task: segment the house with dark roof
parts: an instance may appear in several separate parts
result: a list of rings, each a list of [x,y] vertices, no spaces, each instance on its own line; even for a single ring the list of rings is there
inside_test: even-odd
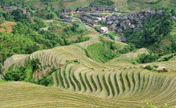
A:
[[[101,20],[101,24],[106,24],[106,18],[102,18]]]
[[[99,14],[93,13],[89,14],[94,17],[102,17],[104,16]]]
[[[106,6],[104,5],[93,5],[92,7],[96,8],[97,11],[101,12],[105,11]]]
[[[67,13],[73,13],[71,14],[76,13],[76,9],[64,9],[64,12]]]
[[[29,12],[26,13],[28,19],[29,18],[31,17],[31,13]]]
[[[121,28],[116,28],[116,30],[115,31],[120,34],[124,32],[123,31]]]
[[[172,16],[172,20],[175,21],[176,21],[176,17],[174,16]]]
[[[77,10],[81,13],[86,12],[90,12],[90,8],[80,8]]]
[[[115,31],[117,24],[112,24],[109,28],[110,31]]]
[[[102,12],[106,11],[105,10],[105,7],[99,7],[98,6],[97,11]]]
[[[24,14],[28,13],[27,12],[27,10],[23,8],[21,9],[20,9],[23,13]]]
[[[129,28],[134,29],[135,27],[135,25],[133,24],[129,26],[131,27]]]
[[[60,16],[62,18],[68,17],[68,15],[64,13],[61,13]]]
[[[163,16],[163,10],[158,10],[156,13],[158,14],[156,15]]]
[[[99,33],[103,34],[105,32],[100,28],[96,28],[96,29]]]
[[[129,20],[125,20],[124,23],[128,26],[132,25],[131,24],[131,21]]]
[[[113,23],[118,24],[119,24],[120,21],[118,19],[113,22]]]
[[[7,12],[11,12],[13,10],[12,7],[4,7],[4,10]]]
[[[113,24],[113,21],[108,21],[105,23],[109,26]]]
[[[93,12],[97,11],[97,8],[93,7],[92,6],[90,10],[92,11],[90,12]]]
[[[105,9],[105,11],[112,12],[116,9],[115,8],[110,6],[107,6]]]
[[[74,23],[68,19],[61,19],[60,21],[72,24],[73,26]]]
[[[124,37],[122,37],[120,38],[121,42],[126,42],[126,38]]]
[[[92,26],[96,26],[96,22],[92,20],[90,22],[91,27]]]

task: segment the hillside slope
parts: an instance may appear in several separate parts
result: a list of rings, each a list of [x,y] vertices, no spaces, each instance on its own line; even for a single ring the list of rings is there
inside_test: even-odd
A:
[[[109,64],[98,63],[87,57],[83,49],[77,44],[73,45],[61,47],[57,47],[49,50],[38,51],[30,55],[25,55],[27,56],[22,55],[23,58],[20,58],[19,55],[15,55],[10,58],[6,60],[4,67],[6,70],[10,67],[15,68],[25,64],[25,61],[27,61],[31,58],[37,58],[40,60],[42,67],[33,74],[34,79],[39,79],[43,77],[43,76],[47,76],[50,71],[52,67],[56,67],[57,71],[53,72],[52,75],[54,80],[54,84],[56,87],[68,89],[72,91],[77,91],[77,93],[82,93],[90,96],[94,96],[102,98],[112,98],[113,102],[121,100],[121,108],[123,105],[127,105],[126,102],[134,101],[131,103],[129,103],[128,107],[132,105],[138,106],[142,107],[144,105],[148,102],[158,106],[163,106],[163,103],[167,103],[170,106],[175,106],[176,98],[175,99],[176,91],[175,82],[176,78],[175,73],[172,73],[176,70],[175,67],[176,61],[161,62],[160,65],[171,66],[171,73],[166,73],[164,74],[146,70],[141,68],[137,69],[132,67],[128,67],[128,65],[122,64],[113,65]]]
[[[54,87],[45,87],[29,83],[23,82],[10,82],[8,83],[0,84],[0,104],[2,108],[32,108],[51,108],[60,107],[83,108],[81,107],[88,108],[123,108],[141,108],[141,106],[146,106],[146,103],[141,103],[141,101],[139,98],[138,100],[134,98],[130,100],[131,99],[127,99],[125,100],[122,98],[102,98],[84,94],[82,94],[68,90],[63,89]],[[164,106],[164,104],[161,105]]]
[[[24,1],[24,4],[28,7],[40,8],[46,8],[47,5],[45,4],[48,4],[57,10],[65,8],[73,8],[84,7],[88,7],[93,1],[94,0],[20,0],[20,2],[16,0],[8,0],[5,2],[17,3],[16,5],[22,6],[23,4],[23,2],[21,1]],[[135,11],[137,10],[149,8],[156,7],[174,7],[176,6],[176,1],[174,0],[110,0],[114,2],[114,7],[116,7],[118,11],[124,12]]]

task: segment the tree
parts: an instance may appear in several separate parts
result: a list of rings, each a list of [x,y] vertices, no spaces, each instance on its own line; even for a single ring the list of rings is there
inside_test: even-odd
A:
[[[17,21],[19,21],[23,19],[26,19],[26,15],[24,15],[20,9],[16,9],[18,10],[11,11],[13,12],[10,14],[14,16],[14,20]]]

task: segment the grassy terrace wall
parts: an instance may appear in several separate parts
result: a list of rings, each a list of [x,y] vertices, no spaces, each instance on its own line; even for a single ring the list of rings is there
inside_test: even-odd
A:
[[[49,68],[55,67],[58,70],[52,74],[54,80],[54,84],[56,87],[63,88],[82,93],[99,97],[117,98],[125,101],[126,99],[133,100],[140,103],[146,104],[147,102],[156,105],[163,105],[163,103],[167,103],[169,106],[173,106],[176,102],[176,77],[175,73],[166,73],[166,74],[154,72],[142,69],[130,68],[120,68],[112,66],[109,64],[98,63],[91,59],[87,57],[84,51],[80,48],[76,46],[69,46],[65,47],[58,47],[53,49],[40,51],[34,53],[21,59],[15,59],[15,56],[7,60],[4,67],[6,68],[12,64],[16,63],[13,68],[15,68],[25,63],[26,58],[38,58],[40,61],[42,66],[40,71],[34,73],[34,78],[38,79],[43,77],[41,76],[47,75]],[[160,64],[172,67],[168,69],[175,69],[175,61],[169,61],[167,62],[160,62]]]
[[[67,68],[69,69],[65,68],[61,71],[56,72],[52,74],[55,74],[54,79],[60,79],[60,82],[57,81],[59,80],[55,80],[56,86],[62,87],[63,88],[67,88],[75,91],[79,91],[85,93],[94,93],[98,95],[103,94],[105,94],[100,96],[110,97],[131,96],[141,94],[141,98],[144,95],[160,97],[160,96],[167,97],[171,94],[175,94],[176,92],[175,90],[176,88],[172,88],[176,83],[173,82],[176,81],[176,77],[174,76],[167,75],[150,72],[149,72],[145,70],[124,69],[123,71],[119,72],[114,72],[100,73],[98,74],[94,72],[89,71],[85,71],[85,69],[83,69],[78,72],[79,71],[74,71],[73,69],[76,64],[68,64]],[[69,77],[65,74],[66,70],[69,70]],[[70,86],[65,86],[68,85]]]

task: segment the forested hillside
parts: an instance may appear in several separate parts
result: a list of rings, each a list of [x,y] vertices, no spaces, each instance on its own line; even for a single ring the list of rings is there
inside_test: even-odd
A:
[[[68,39],[72,36],[78,35],[79,34],[81,35],[85,33],[87,31],[83,31],[80,27],[79,29],[79,25],[74,25],[62,23],[61,22],[58,24],[63,25],[68,25],[64,28],[58,33],[52,31],[59,29],[57,26],[52,25],[49,29],[51,30],[47,31],[42,30],[40,29],[47,26],[42,19],[37,17],[31,18],[31,19],[26,17],[20,10],[15,10],[9,13],[5,12],[4,11],[0,13],[6,20],[6,21],[2,20],[1,19],[1,24],[4,25],[4,24],[8,24],[7,21],[9,21],[18,23],[16,25],[12,26],[13,31],[10,34],[5,32],[0,33],[1,34],[0,39],[0,63],[2,64],[4,61],[6,59],[14,54],[29,54],[38,50],[52,48],[58,46],[71,45],[69,44],[76,43],[82,41],[88,40],[88,38],[87,37],[83,37],[81,36],[75,39],[75,41]]]

